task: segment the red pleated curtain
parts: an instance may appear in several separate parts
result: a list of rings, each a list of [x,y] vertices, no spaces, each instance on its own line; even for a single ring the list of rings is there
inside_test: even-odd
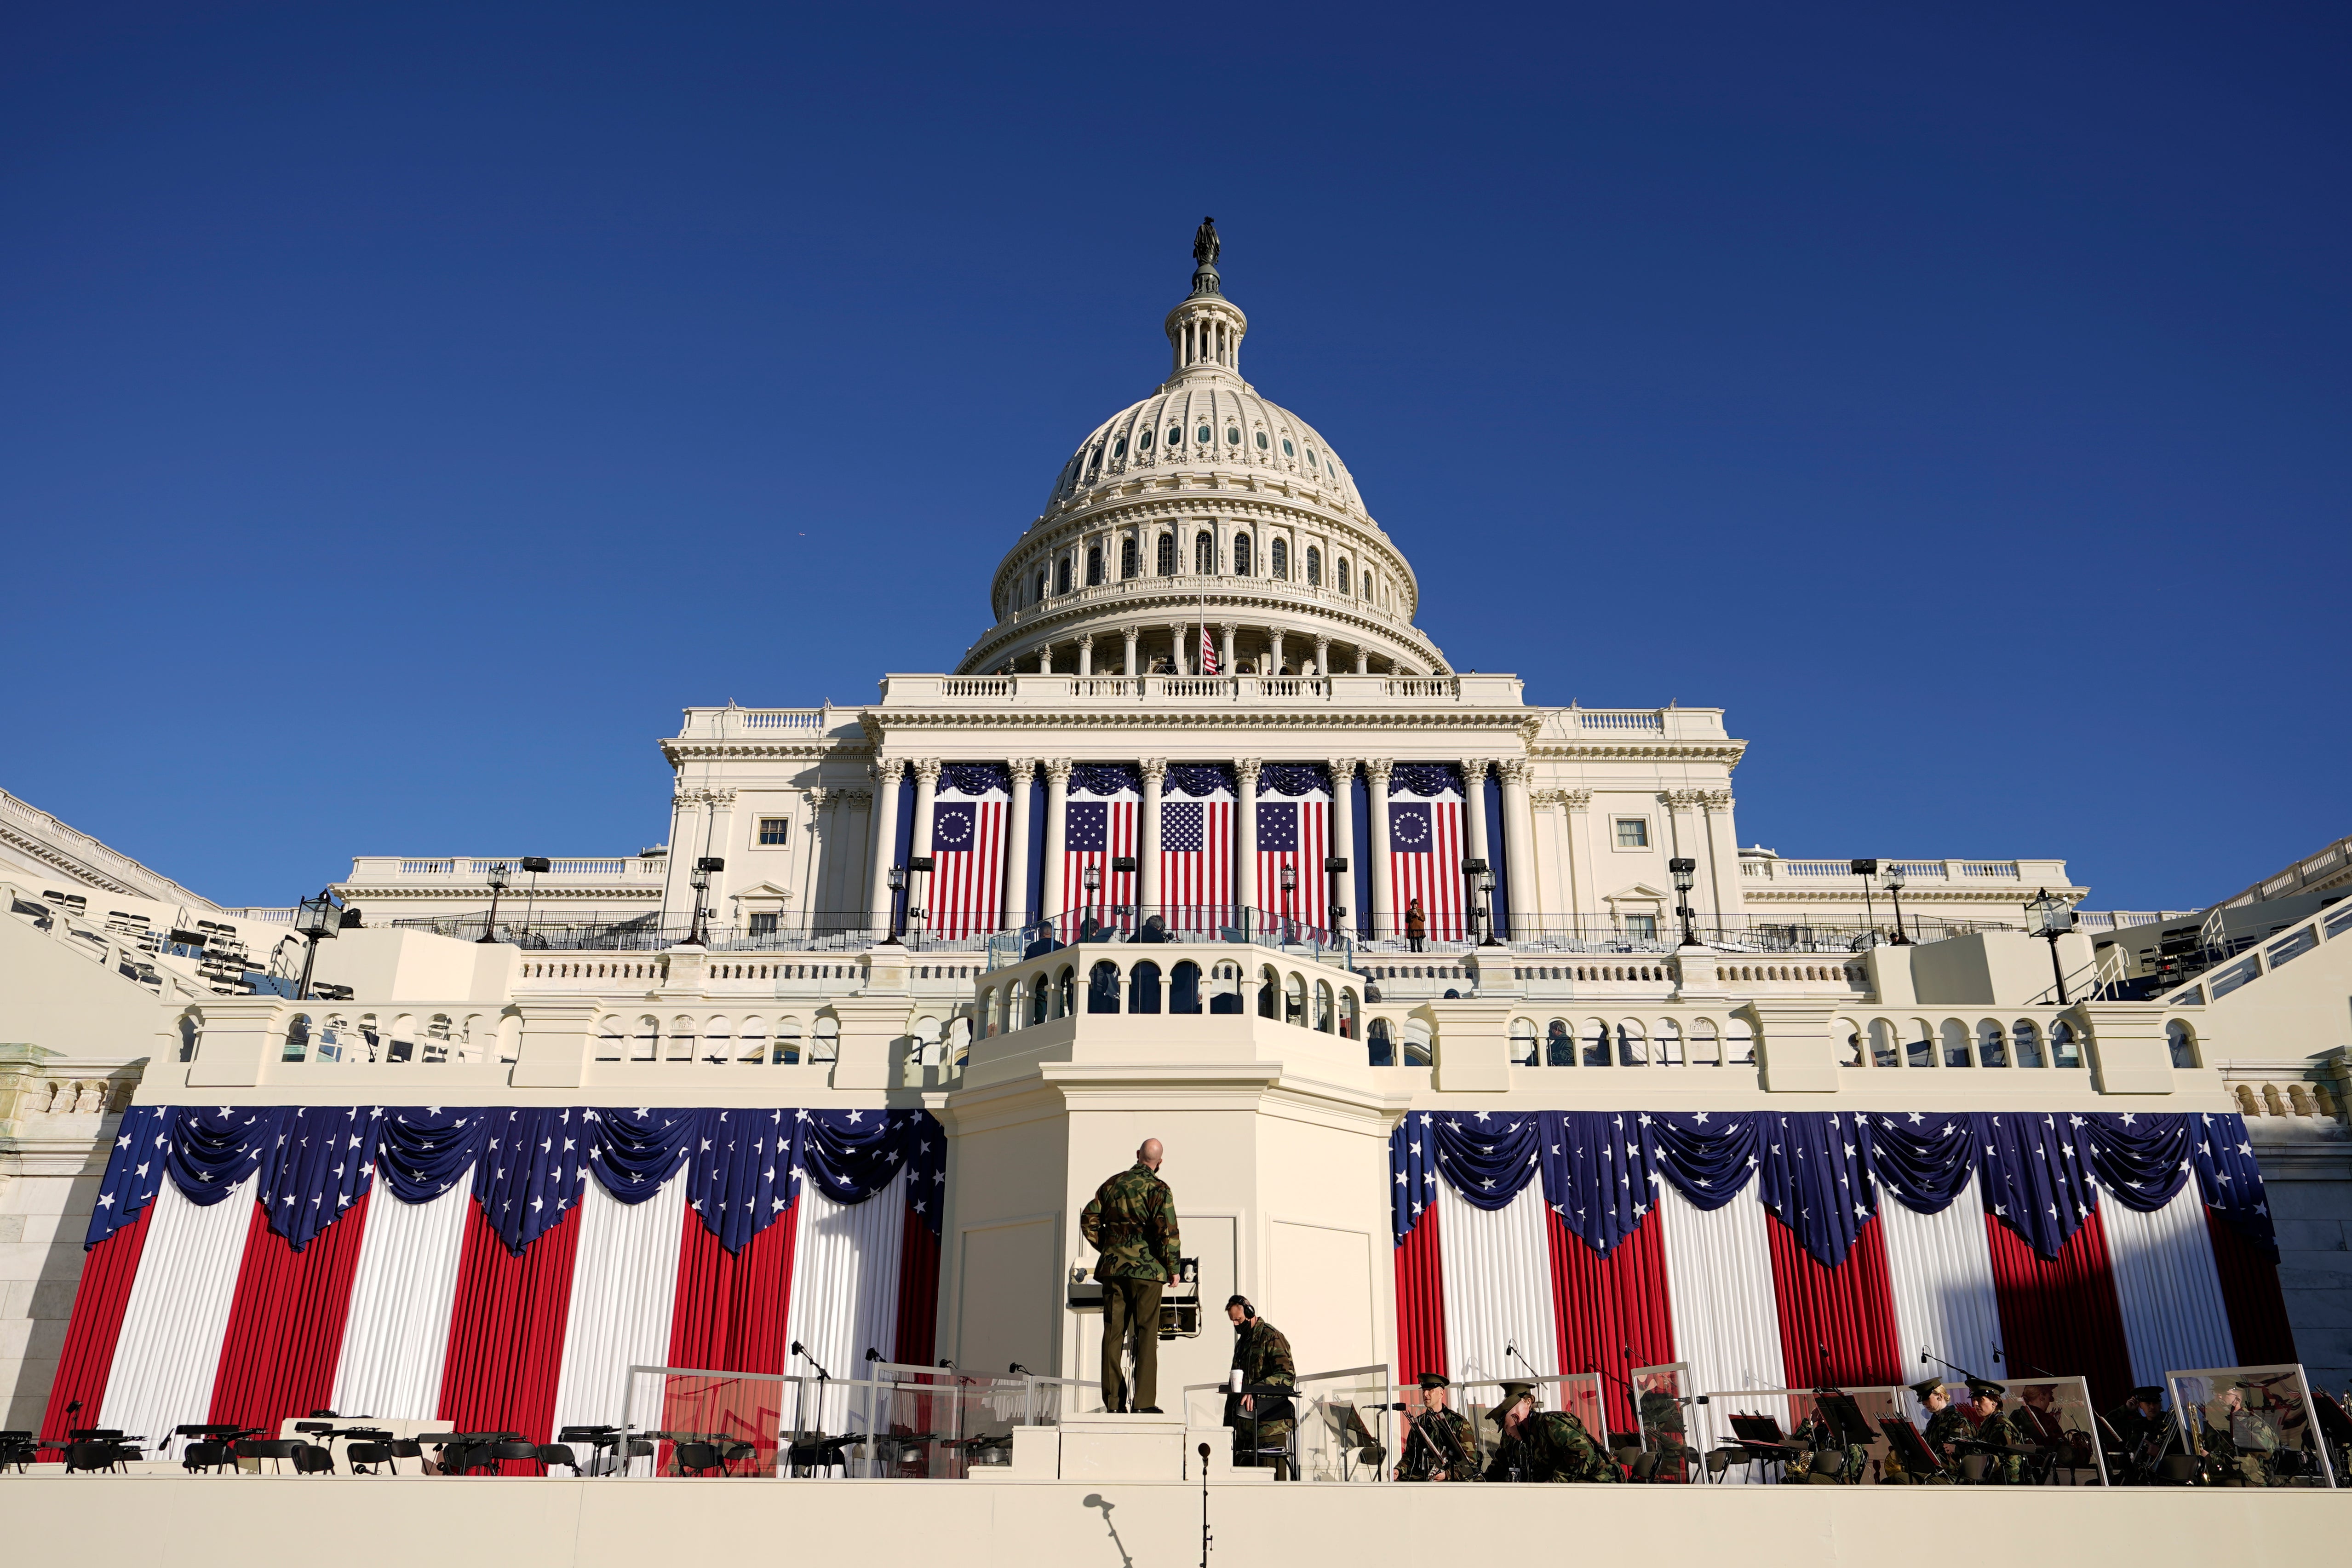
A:
[[[1427,1207],[1403,1242],[1394,1249],[1395,1289],[1398,1340],[1398,1379],[1411,1385],[1422,1372],[1447,1373],[1449,1367],[1444,1319],[1439,1213],[1433,1202]]]
[[[153,1205],[150,1204],[131,1222],[86,1252],[67,1333],[39,1435],[43,1443],[63,1442],[70,1429],[96,1426],[132,1281],[136,1275]],[[67,1405],[78,1400],[82,1408],[68,1415]]]
[[[2261,1254],[2227,1221],[2211,1209],[2205,1211],[2221,1289],[2231,1323],[2238,1361],[2244,1365],[2281,1364],[2296,1361],[2294,1335],[2284,1301],[2276,1264]]]
[[[285,1417],[307,1415],[330,1405],[369,1200],[364,1195],[349,1212],[320,1232],[299,1254],[269,1227],[268,1211],[257,1202],[253,1209],[207,1416],[211,1423],[253,1426],[274,1437]]]
[[[577,1205],[517,1257],[509,1253],[478,1203],[469,1205],[437,1416],[457,1431],[517,1431],[534,1443],[549,1443],[561,1363],[580,1219]],[[512,1474],[533,1474],[532,1466],[511,1461],[502,1468]]]
[[[935,1351],[939,1293],[940,1242],[910,1204],[904,1216],[895,1358],[903,1364],[929,1365]]]
[[[1842,1385],[1888,1385],[1905,1381],[1881,1223],[1874,1215],[1865,1223],[1845,1258],[1834,1268],[1823,1268],[1805,1248],[1790,1227],[1776,1218],[1767,1218],[1785,1373],[1790,1388],[1813,1388],[1826,1383]]]
[[[2094,1209],[2053,1259],[2043,1260],[2021,1237],[1998,1217],[1986,1216],[1992,1276],[2001,1323],[2004,1366],[2009,1379],[2031,1379],[2036,1367],[2052,1375],[2083,1375],[2100,1410],[2120,1403],[2132,1385],[2127,1348],[2109,1258],[2097,1210]]]
[[[668,1357],[671,1367],[774,1374],[789,1371],[787,1323],[797,1228],[797,1208],[781,1214],[738,1253],[730,1254],[695,1212],[686,1210]],[[777,1383],[737,1383],[723,1379],[672,1378],[663,1392],[664,1410],[641,1421],[668,1429],[726,1432],[755,1445],[753,1474],[773,1470],[776,1433],[794,1424],[797,1415]],[[656,1463],[667,1469],[670,1453],[664,1443]]]
[[[1633,1366],[1663,1364],[1675,1359],[1662,1224],[1654,1211],[1604,1258],[1585,1244],[1557,1214],[1549,1214],[1548,1233],[1560,1371],[1601,1370],[1608,1428],[1614,1433],[1633,1433],[1639,1428],[1625,1383]]]

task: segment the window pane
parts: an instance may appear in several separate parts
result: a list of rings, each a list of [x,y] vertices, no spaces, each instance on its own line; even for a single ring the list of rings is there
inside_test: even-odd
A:
[[[1619,847],[1648,847],[1647,820],[1638,819],[1619,819],[1616,824],[1616,841]]]
[[[781,817],[762,817],[759,824],[759,842],[764,846],[781,846],[786,844],[788,837],[789,819]]]

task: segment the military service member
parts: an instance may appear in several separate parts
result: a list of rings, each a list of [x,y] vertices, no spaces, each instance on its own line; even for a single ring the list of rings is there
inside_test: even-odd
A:
[[[1419,1374],[1423,1409],[1412,1419],[1399,1479],[1465,1482],[1482,1479],[1477,1463],[1475,1435],[1466,1417],[1450,1408],[1450,1383],[1444,1373],[1430,1372]]]
[[[2163,1388],[2155,1384],[2134,1389],[2124,1403],[2105,1418],[2121,1446],[2126,1468],[2120,1480],[2139,1484],[2151,1484],[2157,1479],[2158,1460],[2179,1447],[2179,1439],[2175,1425],[2162,1415]]]
[[[1973,1436],[1973,1429],[1965,1414],[1954,1405],[1940,1380],[1930,1378],[1911,1386],[1929,1415],[1923,1436],[1927,1446],[1944,1466],[1953,1467],[1957,1459],[1956,1442]]]
[[[1095,1275],[1102,1284],[1105,1319],[1101,1364],[1101,1389],[1106,1410],[1157,1414],[1157,1355],[1162,1289],[1180,1271],[1179,1232],[1171,1189],[1156,1175],[1164,1157],[1160,1141],[1150,1138],[1137,1150],[1136,1164],[1105,1181],[1082,1214],[1081,1230],[1086,1242],[1099,1251]],[[1131,1340],[1135,1375],[1131,1404],[1123,1373],[1123,1356]]]
[[[1227,1303],[1228,1318],[1237,1331],[1232,1367],[1240,1373],[1244,1392],[1229,1401],[1226,1424],[1234,1430],[1234,1464],[1244,1468],[1261,1464],[1265,1449],[1287,1448],[1295,1426],[1295,1407],[1287,1394],[1262,1394],[1247,1391],[1265,1387],[1296,1389],[1297,1376],[1288,1340],[1279,1330],[1258,1317],[1249,1300],[1236,1293]],[[1295,1468],[1283,1459],[1276,1458],[1276,1479],[1295,1478]]]
[[[2023,1447],[2027,1440],[2011,1417],[2001,1411],[2001,1400],[2007,1394],[2006,1386],[1990,1380],[1971,1378],[1968,1384],[1971,1396],[1970,1415],[1976,1426],[1971,1440],[1993,1447],[1986,1456],[1990,1465],[1983,1478],[1985,1484],[2022,1485],[2024,1456],[1998,1450]]]
[[[2218,1485],[2263,1487],[2276,1484],[2274,1468],[2281,1440],[2279,1430],[2263,1405],[2263,1391],[2250,1381],[2241,1379],[2203,1406],[2201,1443],[2206,1454],[2205,1473],[2210,1483]]]
[[[1642,1374],[1637,1383],[1639,1426],[1650,1447],[1658,1455],[1654,1474],[1665,1479],[1679,1479],[1684,1476],[1688,1456],[1684,1405],[1677,1394],[1674,1373],[1659,1372]]]
[[[1503,1435],[1486,1476],[1488,1481],[1621,1481],[1624,1474],[1571,1413],[1537,1410],[1532,1382],[1506,1382],[1502,1401],[1489,1412],[1489,1418]]]

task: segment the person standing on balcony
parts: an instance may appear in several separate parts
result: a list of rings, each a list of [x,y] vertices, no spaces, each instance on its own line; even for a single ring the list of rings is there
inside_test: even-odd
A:
[[[1157,1414],[1157,1354],[1163,1285],[1176,1279],[1181,1266],[1179,1231],[1171,1188],[1156,1175],[1163,1158],[1163,1146],[1158,1139],[1148,1139],[1138,1148],[1135,1165],[1105,1180],[1081,1215],[1081,1235],[1100,1254],[1094,1273],[1102,1286],[1105,1319],[1100,1376],[1106,1410]],[[1131,1404],[1122,1362],[1131,1339],[1135,1371]]]
[[[1409,901],[1404,921],[1405,931],[1411,952],[1421,952],[1426,934],[1426,920],[1420,900],[1415,898]]]

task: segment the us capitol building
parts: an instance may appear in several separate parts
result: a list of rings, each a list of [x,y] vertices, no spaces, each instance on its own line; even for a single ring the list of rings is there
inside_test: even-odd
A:
[[[372,856],[301,909],[224,909],[12,798],[1,796],[0,1245],[10,1428],[162,1435],[204,1422],[276,1432],[315,1408],[362,1413],[389,1431],[499,1433],[600,1462],[586,1428],[679,1426],[682,1377],[766,1379],[739,1469],[792,1469],[775,1426],[859,1435],[833,1482],[790,1481],[805,1544],[871,1542],[865,1481],[887,1475],[1066,1487],[1015,1550],[1102,1551],[1146,1528],[1197,1533],[1202,1467],[1234,1512],[1215,1548],[1252,1556],[1429,1527],[1556,1533],[1529,1489],[1306,1486],[1312,1505],[1278,1503],[1220,1429],[1233,1294],[1286,1332],[1303,1384],[1293,1458],[1314,1481],[1392,1474],[1417,1373],[1447,1373],[1475,1405],[1517,1376],[1603,1434],[1638,1426],[1633,1375],[1684,1394],[1691,1448],[1738,1454],[1736,1412],[1801,1420],[1824,1381],[1854,1390],[1874,1416],[1926,1418],[1906,1385],[1943,1366],[2045,1384],[2089,1447],[2053,1485],[2113,1485],[2096,1421],[2136,1385],[2190,1410],[2250,1367],[2305,1402],[2352,1374],[2338,1246],[2347,1205],[2345,845],[2207,910],[2093,911],[2058,858],[1796,859],[1739,839],[1732,783],[1745,748],[1716,708],[1538,706],[1513,676],[1460,670],[1421,624],[1418,580],[1329,438],[1244,379],[1244,312],[1227,297],[1205,223],[1188,293],[1166,314],[1167,378],[1079,440],[987,584],[991,622],[948,671],[889,674],[859,707],[693,707],[662,747],[676,773],[668,841],[619,857]],[[1157,1418],[1106,1414],[1093,1387],[1105,1321],[1076,1216],[1150,1138],[1165,1142],[1189,1278],[1171,1285]],[[2315,1540],[2315,1451],[2254,1510],[2193,1487],[2135,1495],[2136,1519],[2196,1541]],[[588,1486],[574,1562],[674,1539],[677,1489]],[[394,1536],[434,1529],[444,1489],[381,1487],[362,1503],[320,1477],[268,1528],[317,1531],[360,1505]],[[1607,1542],[1654,1540],[1639,1487],[1578,1494],[1580,1526]],[[137,1460],[201,1520],[239,1482],[183,1474],[177,1453]],[[908,1528],[982,1531],[951,1489],[905,1491]],[[2111,1534],[2117,1499],[2059,1498],[2046,1527]],[[747,1544],[765,1527],[733,1503],[695,1527]],[[936,1376],[971,1380],[947,1447]],[[1906,1501],[1951,1529],[1970,1491]],[[1741,1458],[1692,1479],[1764,1479]]]

